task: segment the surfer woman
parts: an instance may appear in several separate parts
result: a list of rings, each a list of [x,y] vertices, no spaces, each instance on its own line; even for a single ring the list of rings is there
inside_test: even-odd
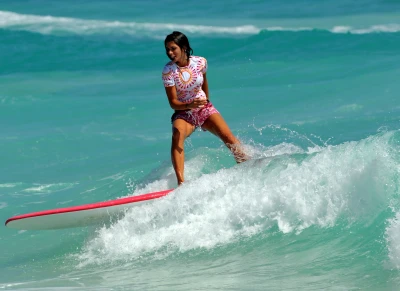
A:
[[[189,44],[188,38],[181,32],[175,31],[166,37],[164,43],[167,55],[171,61],[166,64],[163,70],[162,78],[167,96],[171,107],[176,112],[171,116],[172,128],[172,134],[171,157],[173,166],[176,174],[178,185],[184,183],[184,142],[186,138],[190,136],[197,127],[201,127],[204,131],[208,131],[219,137],[232,152],[237,163],[247,160],[248,158],[243,151],[239,140],[234,136],[221,115],[209,100],[209,93],[208,84],[206,76],[207,66],[207,59],[197,56],[192,56],[193,51]]]

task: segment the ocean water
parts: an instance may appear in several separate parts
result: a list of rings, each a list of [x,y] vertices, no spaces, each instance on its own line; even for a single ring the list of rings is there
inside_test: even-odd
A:
[[[162,39],[173,30],[180,30],[189,36],[195,54],[208,58],[210,97],[233,131],[242,141],[253,160],[237,166],[228,151],[217,138],[206,132],[197,131],[186,141],[186,183],[164,198],[129,210],[123,217],[112,223],[81,228],[43,231],[20,231],[0,227],[0,290],[400,290],[400,81],[400,2],[391,0],[285,1],[163,1],[92,1],[5,0],[0,2],[0,216],[3,222],[11,216],[30,212],[108,200],[177,187],[170,161],[171,113],[161,79],[162,68],[167,61]]]

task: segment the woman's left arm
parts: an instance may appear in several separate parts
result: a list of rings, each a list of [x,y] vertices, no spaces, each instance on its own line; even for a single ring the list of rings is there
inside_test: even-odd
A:
[[[203,73],[203,82],[202,89],[205,93],[207,98],[208,101],[209,99],[209,94],[208,83],[206,75],[206,73]]]

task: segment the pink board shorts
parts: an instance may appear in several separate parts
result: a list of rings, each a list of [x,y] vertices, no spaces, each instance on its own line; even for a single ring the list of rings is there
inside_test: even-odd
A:
[[[190,110],[176,110],[174,114],[172,115],[171,119],[171,123],[172,123],[177,119],[182,119],[193,125],[197,128],[202,127],[203,123],[213,114],[218,113],[220,112],[213,106],[211,102],[209,102],[203,107]],[[205,130],[204,128],[201,129]]]

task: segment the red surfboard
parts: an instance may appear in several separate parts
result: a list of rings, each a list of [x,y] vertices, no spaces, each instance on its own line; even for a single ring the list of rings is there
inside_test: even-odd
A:
[[[63,208],[47,210],[19,215],[9,218],[5,223],[6,227],[25,230],[35,230],[56,229],[78,227],[94,224],[110,219],[112,215],[120,214],[128,208],[142,204],[161,197],[165,196],[175,189],[170,189],[163,191],[113,200]]]

